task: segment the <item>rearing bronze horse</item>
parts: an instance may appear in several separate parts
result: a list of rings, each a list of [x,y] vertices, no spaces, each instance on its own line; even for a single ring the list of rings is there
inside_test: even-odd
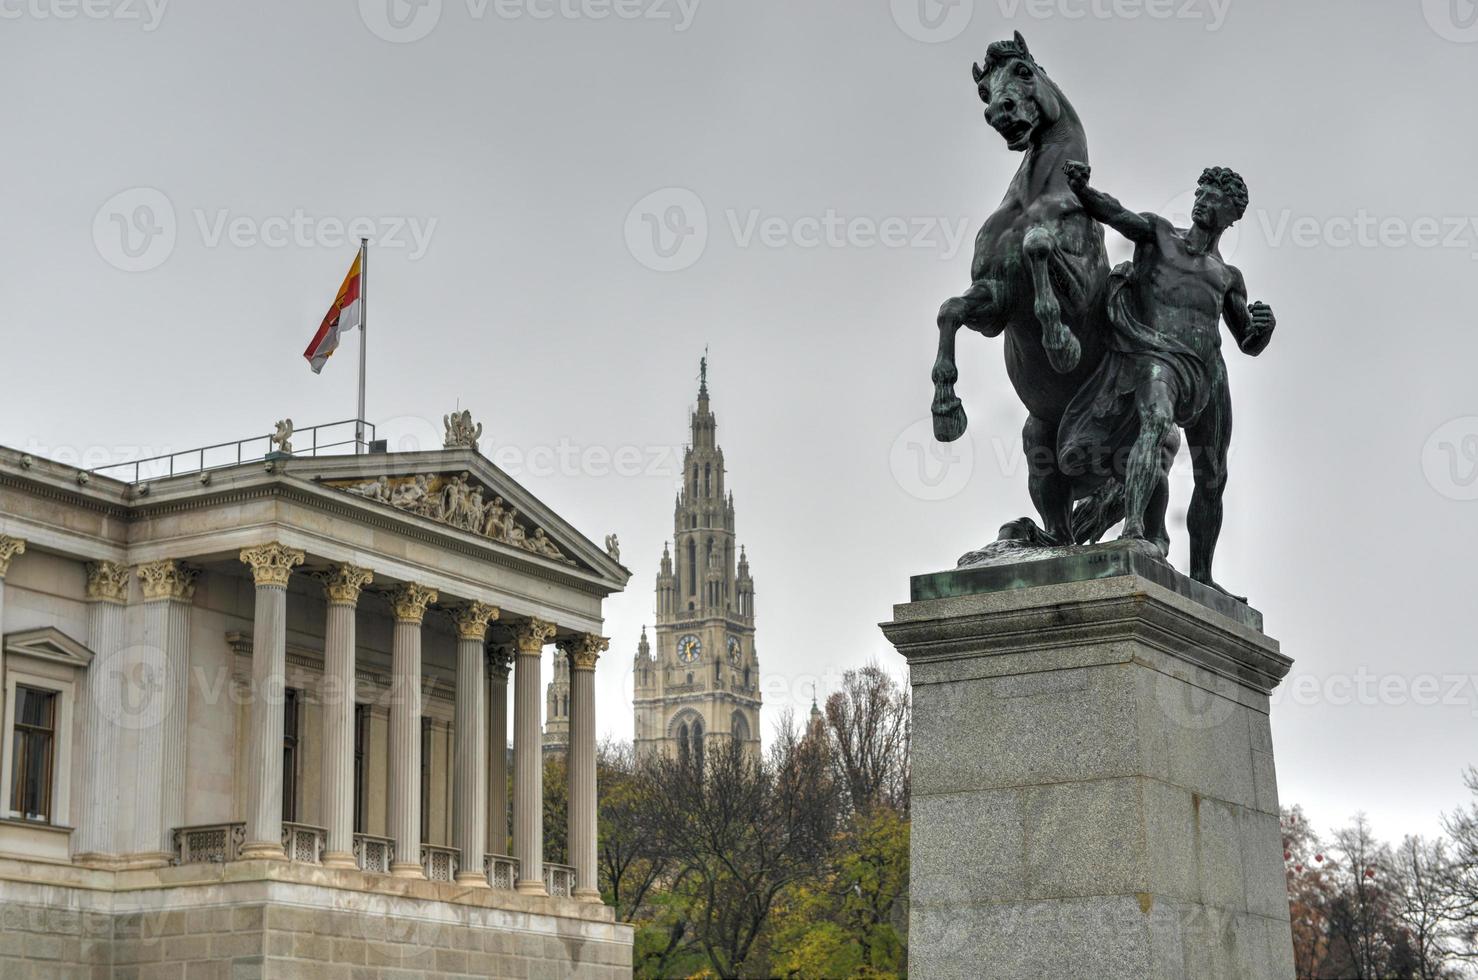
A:
[[[936,389],[932,407],[935,438],[947,442],[960,438],[968,421],[953,386],[958,377],[954,351],[956,334],[963,325],[992,338],[1004,332],[1007,375],[1030,413],[1022,435],[1029,469],[1029,491],[1044,528],[1025,518],[1008,525],[1002,536],[1025,538],[1040,544],[1068,544],[1095,539],[1119,519],[1114,487],[1080,509],[1074,529],[1072,481],[1062,473],[1057,460],[1058,427],[1068,403],[1102,360],[1107,327],[1103,299],[1109,270],[1102,228],[1087,215],[1066,181],[1062,164],[1072,160],[1089,161],[1085,131],[1072,105],[1032,57],[1020,32],[1011,40],[989,44],[983,66],[974,66],[974,76],[988,122],[1023,159],[1002,203],[978,232],[968,291],[943,303],[938,316],[939,350],[932,377]]]

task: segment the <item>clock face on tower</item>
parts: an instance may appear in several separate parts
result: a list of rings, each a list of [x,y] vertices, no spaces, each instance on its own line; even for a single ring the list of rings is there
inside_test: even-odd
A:
[[[731,635],[727,637],[727,654],[729,661],[733,664],[737,665],[742,658],[742,648],[738,638]]]
[[[677,644],[678,659],[685,664],[691,664],[698,660],[702,651],[702,646],[699,637],[693,634],[685,634],[678,639]]]

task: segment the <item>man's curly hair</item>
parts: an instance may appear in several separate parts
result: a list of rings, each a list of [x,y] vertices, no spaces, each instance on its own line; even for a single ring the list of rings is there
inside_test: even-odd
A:
[[[1244,214],[1249,202],[1248,189],[1242,177],[1230,168],[1220,167],[1206,168],[1198,181],[1198,185],[1209,185],[1222,191],[1229,199],[1236,210],[1234,220],[1239,220]]]

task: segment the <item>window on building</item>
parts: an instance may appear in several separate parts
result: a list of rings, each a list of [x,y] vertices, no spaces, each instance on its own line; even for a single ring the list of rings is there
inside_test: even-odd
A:
[[[432,719],[423,715],[421,719],[420,770],[420,836],[423,843],[429,842],[432,763]]]
[[[12,751],[11,809],[24,819],[50,822],[52,817],[52,795],[57,696],[56,692],[17,685]]]
[[[687,724],[683,722],[678,729],[678,754],[680,762],[687,764],[690,760],[689,730]]]
[[[690,738],[692,746],[692,761],[696,768],[702,771],[704,764],[704,758],[703,727],[701,721],[695,721],[691,729]]]
[[[285,822],[296,822],[298,809],[298,766],[301,698],[298,689],[286,688],[285,692],[284,707],[282,818]]]
[[[354,710],[354,779],[353,830],[357,833],[366,833],[366,793],[367,787],[366,772],[369,737],[369,726],[370,714],[368,705],[356,704]]]

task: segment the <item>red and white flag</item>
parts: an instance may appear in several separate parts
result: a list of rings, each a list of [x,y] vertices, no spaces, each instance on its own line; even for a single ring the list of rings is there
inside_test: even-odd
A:
[[[304,354],[315,374],[320,373],[325,363],[338,347],[341,333],[361,327],[363,322],[362,283],[362,251],[354,261],[330,308]]]

